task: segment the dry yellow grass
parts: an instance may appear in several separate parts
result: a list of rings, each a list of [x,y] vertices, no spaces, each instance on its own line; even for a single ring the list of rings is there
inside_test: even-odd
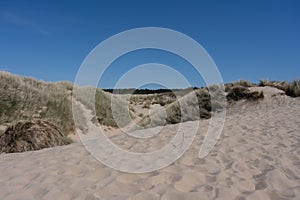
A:
[[[5,72],[0,72],[0,125],[5,124],[9,125],[17,122],[21,120],[27,120],[42,119],[51,122],[60,128],[66,135],[74,131],[75,126],[72,111],[72,106],[73,84],[69,82],[65,82],[47,83],[43,81],[38,81],[31,78],[18,76]],[[96,114],[100,123],[108,126],[127,125],[129,119],[126,110],[126,108],[122,100],[100,89],[96,90],[95,100]],[[85,87],[77,88],[81,95],[77,95],[77,99],[89,108],[93,107],[86,100],[88,95],[92,95],[92,88]],[[115,113],[116,117],[122,121],[117,124],[115,121],[112,113],[111,104],[113,98],[117,110],[120,111]]]
[[[19,152],[39,150],[45,148],[60,146],[68,144],[72,142],[72,140],[68,138],[53,124],[46,121],[40,120],[35,120],[31,121],[21,121],[9,127],[1,137],[0,135],[0,153],[14,153]]]
[[[299,97],[300,95],[300,80],[295,80],[291,82],[284,81],[278,82],[280,81],[275,81],[261,80],[259,84],[259,86],[269,86],[277,88],[281,90],[285,91],[286,95],[293,97]]]
[[[5,72],[0,72],[0,124],[10,123],[9,124],[22,120],[44,119],[55,124],[62,129],[65,134],[73,131],[74,126],[71,109],[70,98],[70,93],[65,86],[66,84],[71,85],[68,83],[46,83],[42,81],[37,81],[31,78],[27,78],[13,75]]]
[[[222,104],[226,101],[225,94],[221,94],[222,89],[218,86],[211,86],[208,88],[204,88],[195,90],[190,92],[182,97],[181,97],[169,104],[166,103],[165,110],[159,110],[153,113],[149,116],[144,116],[138,123],[139,126],[148,128],[149,127],[166,125],[167,124],[174,124],[182,122],[198,120],[199,118],[207,119],[211,117],[211,111],[217,111],[223,109],[226,105]],[[211,101],[211,95],[214,95],[214,101]],[[166,115],[163,115],[165,111]]]

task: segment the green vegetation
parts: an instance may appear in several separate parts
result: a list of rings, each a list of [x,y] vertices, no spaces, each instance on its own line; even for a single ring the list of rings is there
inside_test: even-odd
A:
[[[130,98],[130,104],[138,105],[143,105],[143,108],[150,108],[150,105],[156,104],[160,104],[162,106],[166,106],[176,101],[177,101],[177,99],[182,97],[194,90],[192,88],[188,88],[186,89],[180,89],[182,90],[177,89],[173,91],[163,92],[165,93],[149,94],[138,94],[140,95],[135,94],[131,95]],[[152,91],[157,91],[155,90],[149,90]],[[141,93],[143,91],[142,89]]]
[[[58,126],[65,133],[73,132],[74,126],[72,115],[70,100],[69,101],[70,95],[65,87],[65,84],[59,83],[46,83],[42,81],[37,81],[31,78],[25,78],[12,75],[4,72],[0,72],[0,124],[9,123],[13,123],[22,120],[44,119]]]
[[[37,81],[31,78],[17,76],[4,72],[0,72],[0,76],[1,80],[0,85],[0,124],[13,124],[21,120],[29,120],[40,119],[51,122],[60,128],[64,134],[68,134],[74,131],[75,126],[72,111],[72,104],[73,84],[69,82],[46,83],[42,81]],[[129,114],[123,96],[121,99],[116,95],[112,95],[103,91],[100,89],[96,89],[95,101],[96,113],[99,123],[110,126],[124,126],[129,123]],[[92,94],[93,88],[82,87],[83,88],[75,89],[81,93],[75,97],[82,102],[88,109],[93,109],[92,102],[87,101]],[[118,120],[118,124],[114,119],[111,104],[113,100],[115,106],[115,110],[114,114]]]
[[[175,93],[180,92],[190,91],[194,89],[200,89],[196,87],[192,87],[194,88],[178,89],[143,89],[137,89],[133,88],[121,89],[103,89],[103,91],[115,94],[125,94],[138,95],[155,94],[156,94]]]
[[[52,123],[61,129],[65,135],[73,131],[75,127],[72,110],[72,96],[83,104],[87,108],[94,111],[97,117],[93,118],[94,123],[98,122],[104,125],[116,127],[122,127],[128,125],[133,118],[138,116],[141,118],[138,124],[143,127],[148,127],[182,122],[200,119],[206,119],[210,118],[212,112],[219,112],[225,108],[227,102],[232,102],[244,99],[251,101],[256,101],[265,97],[262,92],[250,92],[249,87],[257,86],[247,81],[242,80],[224,85],[227,93],[226,99],[223,86],[214,85],[203,88],[192,88],[171,90],[158,90],[159,93],[152,94],[155,90],[137,90],[136,94],[131,95],[125,94],[129,90],[118,90],[118,94],[112,94],[97,88],[87,87],[75,87],[72,83],[68,82],[46,83],[42,81],[37,81],[31,78],[26,78],[12,75],[4,72],[0,72],[0,124],[12,124],[22,120],[32,120],[41,119]],[[287,95],[294,97],[300,96],[300,81],[287,82],[261,81],[259,86],[271,86],[285,91]],[[138,108],[150,109],[152,104],[160,104],[164,109],[158,110],[148,115],[138,114]],[[76,119],[83,122],[86,119]],[[83,130],[87,127],[81,126]]]
[[[100,89],[96,89],[91,87],[77,87],[74,91],[74,97],[82,103],[89,109],[95,111],[99,123],[104,125],[116,127],[122,127],[127,125],[130,121],[130,114],[128,105],[126,102],[125,96],[119,95],[114,95],[107,93]]]
[[[157,90],[138,90],[132,95],[126,94],[127,90],[118,90],[118,94],[113,94],[102,90],[98,88],[88,87],[78,87],[69,82],[46,83],[42,81],[37,81],[31,78],[19,77],[4,72],[0,72],[0,123],[1,127],[0,134],[0,152],[19,152],[31,150],[36,150],[48,147],[68,144],[73,141],[66,136],[75,130],[74,116],[79,129],[86,133],[87,127],[87,120],[82,114],[84,106],[96,114],[91,122],[113,127],[124,127],[130,124],[129,128],[132,130],[139,128],[145,128],[211,118],[212,114],[223,110],[235,102],[240,100],[256,102],[264,98],[264,93],[255,91],[251,93],[250,87],[269,86],[277,88],[284,91],[286,95],[293,97],[300,97],[300,81],[287,82],[265,81],[260,81],[259,86],[243,80],[232,83],[225,84],[225,86],[213,85],[202,88],[193,88],[170,90],[158,90],[158,93],[153,93]],[[74,111],[72,108],[72,97],[83,104],[73,104],[74,108],[79,105]],[[133,127],[131,122],[134,118],[139,127]],[[145,114],[143,109],[149,109],[150,114]],[[156,106],[152,106],[157,103],[162,107]],[[7,131],[1,130],[8,126]],[[156,109],[150,111],[153,107]]]
[[[225,108],[224,102],[226,102],[225,95],[224,93],[222,94],[220,86],[213,86],[206,88],[198,89],[189,93],[189,94],[185,95],[177,100],[165,106],[165,111],[166,115],[164,115],[164,111],[160,110],[156,112],[151,114],[151,116],[144,116],[138,123],[139,126],[144,127],[162,126],[162,125],[179,123],[181,122],[197,120],[201,118],[206,119],[210,118],[212,110],[217,112]],[[211,95],[213,95],[214,102],[211,101]]]

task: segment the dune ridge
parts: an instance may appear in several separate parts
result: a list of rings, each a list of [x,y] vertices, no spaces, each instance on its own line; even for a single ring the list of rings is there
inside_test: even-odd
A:
[[[80,143],[32,152],[2,155],[0,157],[0,169],[1,173],[0,186],[0,199],[107,199],[161,199],[165,200],[190,199],[300,199],[300,115],[299,111],[300,105],[300,99],[282,95],[280,91],[267,87],[258,90],[264,90],[265,100],[257,102],[240,101],[229,107],[223,131],[220,139],[210,154],[204,159],[199,159],[197,156],[210,120],[199,120],[200,128],[194,142],[184,155],[170,166],[154,172],[142,174],[132,174],[124,173],[108,168],[93,158]],[[125,149],[136,151],[150,151],[163,146],[177,129],[180,124],[164,126],[159,136],[146,142],[131,141],[129,137],[116,130],[112,130],[107,132],[113,142]],[[193,122],[185,122],[193,126]]]

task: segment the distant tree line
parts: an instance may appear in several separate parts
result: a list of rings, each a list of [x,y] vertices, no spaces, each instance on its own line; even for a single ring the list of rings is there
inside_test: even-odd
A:
[[[144,89],[127,88],[123,89],[102,89],[106,92],[117,94],[156,94],[172,92],[183,91],[185,90],[198,89],[197,87],[191,87],[193,88],[177,89]]]

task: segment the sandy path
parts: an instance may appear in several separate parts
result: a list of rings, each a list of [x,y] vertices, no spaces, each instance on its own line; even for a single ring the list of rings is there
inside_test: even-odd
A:
[[[159,199],[168,200],[196,199],[300,199],[300,99],[293,99],[283,96],[278,96],[264,101],[258,104],[246,104],[242,102],[234,106],[229,111],[220,140],[210,154],[204,160],[198,159],[198,152],[206,130],[209,120],[200,120],[201,127],[193,144],[183,156],[170,166],[155,172],[140,174],[131,174],[119,172],[109,168],[100,163],[87,153],[83,146],[79,143],[39,151],[5,155],[0,155],[0,199],[112,199]],[[111,135],[111,139],[122,148],[137,151],[146,151],[160,148],[169,140],[176,130],[178,125],[169,125],[163,129],[161,137],[149,139],[148,143],[135,141],[131,141],[128,137],[117,134]]]

